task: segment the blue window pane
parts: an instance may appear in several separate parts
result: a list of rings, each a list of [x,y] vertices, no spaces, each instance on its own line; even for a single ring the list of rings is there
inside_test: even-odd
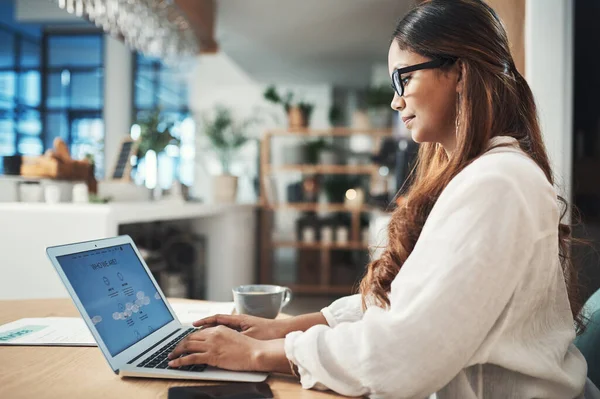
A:
[[[135,104],[137,108],[150,108],[154,106],[154,100],[155,96],[154,89],[154,81],[153,76],[154,74],[152,70],[148,68],[144,68],[140,67],[142,68],[138,68],[135,81]]]
[[[68,136],[68,120],[66,112],[48,112],[46,116],[46,148],[53,148],[53,141],[55,137],[60,137],[67,142]]]
[[[160,106],[164,108],[180,108],[183,104],[181,102],[181,95],[183,83],[184,83],[180,77],[171,71],[164,68],[160,73],[160,81],[159,94],[158,92]]]
[[[140,65],[152,65],[156,63],[160,63],[160,58],[156,57],[148,56],[146,56],[140,53],[136,53],[136,60],[139,66]]]
[[[0,72],[0,109],[11,109],[14,107],[15,85],[15,73],[11,71],[7,72]]]
[[[103,76],[101,71],[91,72],[71,72],[66,69],[59,73],[52,73],[48,75],[47,83],[48,93],[47,104],[49,108],[62,108],[69,107],[79,109],[100,109],[103,105]]]
[[[169,87],[161,86],[159,90],[159,106],[163,108],[168,108],[172,109],[175,108],[179,108],[180,104],[179,100],[179,96],[177,92]]]
[[[27,106],[36,107],[40,105],[41,90],[40,75],[39,71],[31,71],[20,74],[19,79],[19,96],[18,101],[19,103]]]
[[[102,108],[103,104],[102,91],[103,78],[102,73],[99,71],[90,73],[72,72],[70,78],[71,93],[70,105],[74,108],[82,108],[95,109]]]
[[[50,108],[60,108],[68,106],[68,100],[69,88],[70,82],[63,78],[65,74],[59,73],[50,73],[47,77],[47,106]]]
[[[25,137],[20,139],[18,147],[19,153],[23,155],[41,155],[43,152],[43,147],[42,142],[40,138],[30,137]]]
[[[0,68],[15,67],[14,50],[14,35],[6,31],[0,30]]]
[[[72,132],[72,139],[71,154],[74,159],[85,159],[88,154],[92,156],[95,164],[95,176],[98,178],[104,178],[104,147],[103,143],[104,131],[104,124],[101,114],[94,116],[84,117],[76,119],[72,122],[71,128]]]
[[[181,88],[179,92],[179,104],[180,108],[188,108],[189,102],[189,94],[187,89],[188,87],[185,83]]]
[[[55,67],[80,66],[98,66],[102,65],[102,38],[100,35],[88,36],[83,35],[79,36],[59,36],[51,37],[48,41],[49,67]]]
[[[71,125],[72,129],[72,139],[74,143],[86,143],[102,145],[102,140],[104,136],[104,129],[102,115],[99,113],[96,115],[83,116],[73,120]]]
[[[4,141],[2,137],[0,137],[0,156],[6,156],[15,155],[16,153],[14,145],[14,141],[9,141],[11,140]]]
[[[15,139],[14,122],[12,118],[12,113],[3,113],[0,117],[0,156],[7,155],[14,155],[16,152],[15,143]]]
[[[23,68],[40,68],[40,58],[41,50],[39,44],[35,43],[25,40],[21,40],[21,45],[20,66]]]
[[[17,124],[17,129],[20,134],[30,136],[40,136],[42,128],[41,124],[40,113],[39,111],[31,110],[27,110],[20,113]]]
[[[195,156],[194,123],[192,119],[187,117],[188,97],[186,77],[175,69],[168,67],[161,62],[138,54],[136,60],[137,64],[135,80],[135,106],[137,110],[138,119],[145,116],[146,112],[158,106],[163,110],[161,116],[175,123],[171,131],[173,135],[181,140],[179,148],[175,146],[168,146],[164,152],[159,155],[160,172],[158,177],[160,185],[164,188],[169,187],[176,178],[185,184],[192,185],[194,177],[193,173],[195,165],[194,160]],[[144,158],[138,165],[135,181],[144,181]]]

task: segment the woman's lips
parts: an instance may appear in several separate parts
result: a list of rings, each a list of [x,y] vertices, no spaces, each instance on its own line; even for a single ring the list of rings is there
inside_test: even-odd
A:
[[[414,116],[411,116],[407,117],[403,117],[402,120],[407,128],[408,128],[410,124],[415,117]]]

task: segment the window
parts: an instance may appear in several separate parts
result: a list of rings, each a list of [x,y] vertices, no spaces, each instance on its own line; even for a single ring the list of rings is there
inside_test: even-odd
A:
[[[43,153],[42,130],[40,119],[40,43],[35,39],[16,32],[6,27],[0,26],[0,157],[13,155],[18,153],[24,155],[39,155]],[[0,161],[0,173],[2,173],[2,165]]]
[[[180,140],[180,147],[168,146],[164,152],[159,155],[160,173],[158,180],[162,188],[168,189],[176,178],[186,185],[191,186],[193,182],[194,159],[195,153],[195,124],[191,118],[188,106],[188,96],[186,76],[175,68],[171,68],[163,63],[159,59],[137,54],[135,59],[134,80],[134,119],[139,118],[143,113],[154,110],[159,109],[164,117],[177,122],[171,133]],[[137,166],[138,172],[135,179],[138,184],[142,183],[145,178],[145,163],[142,159]]]
[[[94,157],[96,167],[95,172],[97,178],[104,177],[104,152],[103,145],[104,137],[103,106],[104,100],[103,35],[99,33],[64,33],[48,33],[43,37],[46,49],[44,84],[46,96],[43,100],[45,137],[46,148],[51,148],[54,138],[60,137],[68,144],[72,158],[82,159],[89,155]]]
[[[93,155],[96,162],[96,177],[103,177],[103,142],[104,138],[103,115],[103,35],[99,32],[45,32],[40,40],[20,33],[11,28],[0,25],[0,157],[18,154],[25,155],[40,155],[48,148],[52,148],[54,139],[59,136],[66,142],[73,158],[82,159],[88,154]],[[2,162],[0,162],[0,175],[2,171]]]

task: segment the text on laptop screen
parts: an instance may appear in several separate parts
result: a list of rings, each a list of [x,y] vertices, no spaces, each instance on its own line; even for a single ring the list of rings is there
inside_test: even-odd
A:
[[[134,250],[130,244],[116,246],[56,257],[65,274],[111,355],[115,356],[126,349],[173,320],[172,316]]]

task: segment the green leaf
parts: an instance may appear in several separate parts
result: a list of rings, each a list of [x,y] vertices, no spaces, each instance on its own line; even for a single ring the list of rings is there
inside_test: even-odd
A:
[[[172,136],[170,132],[176,122],[161,115],[160,109],[155,109],[142,114],[135,123],[140,126],[140,135],[138,151],[138,157],[140,158],[144,157],[147,152],[151,150],[155,151],[157,154],[163,151],[167,145],[172,144],[179,145],[179,140]]]
[[[215,108],[214,118],[211,118],[207,115],[203,115],[202,122],[203,127],[202,131],[217,154],[221,162],[224,171],[227,172],[232,159],[241,147],[248,142],[249,138],[246,132],[256,123],[256,119],[252,118],[239,122],[234,121],[230,108],[218,104]]]

